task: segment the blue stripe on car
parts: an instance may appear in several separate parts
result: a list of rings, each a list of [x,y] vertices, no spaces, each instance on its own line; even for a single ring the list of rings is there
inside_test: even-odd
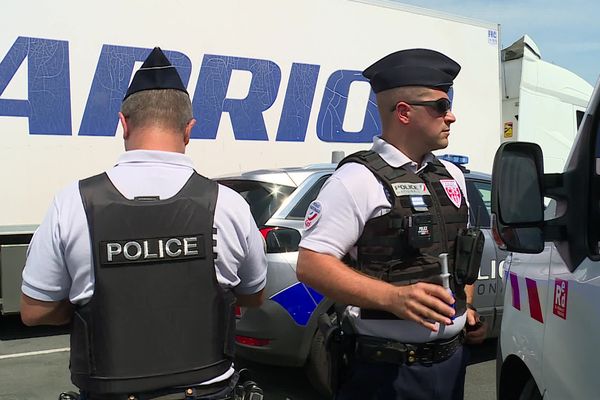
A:
[[[324,296],[313,289],[304,285],[303,283],[299,282],[272,296],[270,299],[281,305],[289,314],[297,324],[304,326],[308,323],[310,317]]]

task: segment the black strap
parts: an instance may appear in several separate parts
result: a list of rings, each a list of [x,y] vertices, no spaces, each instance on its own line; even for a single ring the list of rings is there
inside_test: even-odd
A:
[[[410,365],[416,363],[427,365],[444,361],[451,357],[464,341],[464,333],[462,332],[449,339],[442,339],[431,342],[415,344],[409,344],[398,342],[393,340],[361,335],[356,335],[356,357],[361,360],[369,362],[379,362],[396,364],[401,365],[405,364]]]
[[[85,400],[130,400],[132,395],[135,400],[177,400],[200,399],[223,391],[232,392],[238,381],[239,377],[239,373],[235,372],[229,379],[211,384],[207,385],[200,385],[187,387],[169,388],[149,392],[129,394],[107,394],[83,393],[81,398]]]
[[[428,163],[423,172],[432,172],[439,175],[443,175],[449,178],[454,179],[442,162],[439,159],[435,158],[432,162]]]

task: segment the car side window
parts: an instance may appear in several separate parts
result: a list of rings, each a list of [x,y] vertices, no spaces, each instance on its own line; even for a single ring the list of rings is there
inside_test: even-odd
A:
[[[316,181],[314,185],[310,189],[293,208],[288,215],[287,218],[292,219],[304,219],[306,214],[307,209],[311,202],[315,200],[319,193],[321,188],[330,176],[331,175],[326,175]]]
[[[491,202],[491,183],[483,181],[471,180],[466,181],[468,199],[469,199],[470,208],[469,212],[470,226],[490,227]]]
[[[278,185],[270,182],[264,182],[240,179],[241,180],[221,180],[220,183],[238,192],[246,201],[249,204],[251,213],[256,223],[259,227],[265,224],[269,219],[281,205],[286,198],[295,190],[295,187]]]

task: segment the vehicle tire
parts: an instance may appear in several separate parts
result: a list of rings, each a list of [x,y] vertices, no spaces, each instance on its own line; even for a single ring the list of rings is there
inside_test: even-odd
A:
[[[325,348],[324,337],[318,328],[313,337],[308,358],[305,366],[305,370],[307,377],[314,389],[326,399],[333,399],[333,394],[329,382],[329,356]]]
[[[530,378],[526,383],[523,388],[519,396],[518,400],[542,400],[542,396],[538,389],[534,379]]]

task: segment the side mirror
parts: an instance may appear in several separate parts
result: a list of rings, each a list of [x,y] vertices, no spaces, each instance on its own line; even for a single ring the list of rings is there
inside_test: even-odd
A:
[[[298,251],[301,239],[301,235],[299,231],[293,228],[273,227],[264,229],[268,229],[265,236],[266,248],[266,253],[276,253],[293,252]]]
[[[541,253],[544,248],[544,240],[543,229],[544,225],[543,182],[543,158],[541,149],[537,144],[520,142],[509,142],[501,145],[496,153],[492,176],[492,228],[496,239],[500,239],[504,248],[510,251],[525,253]]]
[[[563,173],[543,174],[542,153],[538,145],[530,143],[508,142],[500,146],[495,156],[492,180],[492,210],[493,214],[492,231],[496,239],[503,241],[506,249],[517,252],[536,253],[543,251],[544,242],[552,241],[558,253],[571,273],[585,260],[600,261],[600,230],[598,222],[600,218],[600,80],[595,89],[576,136]],[[543,220],[543,196],[556,200],[554,213],[548,212],[550,219]]]

